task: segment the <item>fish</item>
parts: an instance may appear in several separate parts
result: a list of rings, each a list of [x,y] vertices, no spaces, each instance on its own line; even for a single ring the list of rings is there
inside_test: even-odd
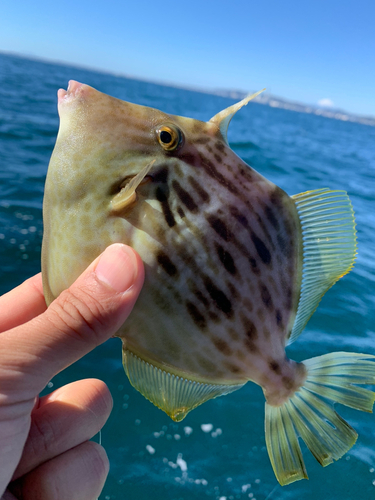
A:
[[[43,206],[44,232],[42,250],[42,270],[45,299],[48,305],[65,290],[106,247],[114,243],[127,243],[141,255],[145,269],[145,284],[129,318],[116,335],[122,339],[123,364],[131,385],[175,421],[181,421],[192,409],[213,398],[232,393],[250,381],[262,386],[265,398],[265,442],[276,478],[282,486],[308,477],[299,441],[303,440],[319,463],[325,466],[342,457],[355,443],[358,433],[334,411],[334,402],[366,412],[372,412],[375,393],[362,385],[375,384],[375,357],[369,354],[333,352],[299,362],[288,359],[285,348],[299,337],[326,291],[353,267],[357,251],[355,220],[351,202],[345,190],[321,188],[290,196],[243,161],[229,146],[227,132],[232,117],[259,93],[254,94],[220,112],[206,122],[168,114],[148,107],[126,102],[102,93],[87,85],[70,80],[68,90],[58,90],[59,131],[47,173]]]

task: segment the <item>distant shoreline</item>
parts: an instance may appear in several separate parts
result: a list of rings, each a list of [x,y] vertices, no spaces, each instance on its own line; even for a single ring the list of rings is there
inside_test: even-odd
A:
[[[375,117],[358,115],[338,109],[305,104],[289,100],[264,92],[255,98],[254,102],[276,108],[284,109],[297,112],[316,115],[337,120],[352,122],[375,127]],[[198,92],[210,95],[214,95],[237,100],[241,100],[252,92],[248,92],[240,90],[212,89],[207,89],[189,86],[184,86],[167,82],[156,81],[102,69],[86,66],[64,61],[57,61],[36,56],[0,50],[0,54],[7,56],[17,57],[25,59],[64,66],[70,66],[78,69],[82,69],[94,71],[105,74],[112,75],[138,81],[146,82],[189,91]]]
[[[265,93],[262,93],[253,100],[255,102],[277,108],[321,116],[333,119],[358,123],[370,126],[375,126],[375,117],[367,116],[369,117],[354,114],[338,109],[321,107],[314,105],[308,105],[293,101],[291,101]],[[243,99],[248,93],[237,91],[218,91],[208,93],[218,95],[225,97],[229,97],[237,99]]]

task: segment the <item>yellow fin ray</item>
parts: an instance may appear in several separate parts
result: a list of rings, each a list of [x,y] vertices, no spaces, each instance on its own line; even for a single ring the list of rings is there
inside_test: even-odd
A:
[[[230,393],[241,388],[245,384],[227,385],[202,383],[178,376],[161,369],[143,360],[130,351],[125,348],[123,350],[123,362],[126,373],[132,386],[156,406],[167,413],[174,421],[181,421],[186,416],[188,412],[210,399]]]
[[[266,403],[265,414],[266,445],[274,472],[282,486],[307,477],[298,439],[298,435],[302,438],[313,455],[323,467],[342,457],[353,445],[357,438],[357,434],[353,428],[335,412],[331,405],[326,402],[327,399],[363,411],[372,411],[375,393],[356,385],[375,384],[375,356],[343,352],[327,354],[304,362],[307,369],[307,378],[303,386],[287,401],[282,406],[274,407]]]
[[[303,251],[303,261],[301,293],[296,317],[288,343],[292,343],[301,333],[318,305],[322,297],[331,286],[341,277],[350,271],[354,263],[356,252],[356,236],[354,214],[352,206],[346,191],[334,191],[326,189],[320,189],[292,196],[298,212],[302,229]]]

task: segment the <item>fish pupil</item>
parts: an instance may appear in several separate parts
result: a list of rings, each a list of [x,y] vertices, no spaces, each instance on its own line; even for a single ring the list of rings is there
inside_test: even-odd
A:
[[[164,144],[168,144],[171,143],[172,139],[172,135],[168,132],[164,130],[160,132],[160,139]]]

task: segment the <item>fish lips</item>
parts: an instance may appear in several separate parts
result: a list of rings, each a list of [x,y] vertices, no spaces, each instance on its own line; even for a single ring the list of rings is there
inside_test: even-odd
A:
[[[88,86],[74,80],[70,80],[68,86],[67,90],[61,89],[59,89],[57,94],[58,96],[58,103],[59,105],[70,100],[71,100],[76,97],[80,90],[84,88],[88,88]]]

